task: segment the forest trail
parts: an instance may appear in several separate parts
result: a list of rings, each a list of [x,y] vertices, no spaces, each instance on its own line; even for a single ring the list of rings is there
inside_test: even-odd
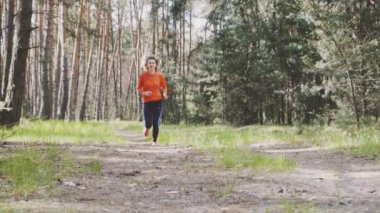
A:
[[[296,170],[289,172],[258,172],[248,169],[240,171],[228,170],[216,164],[207,153],[202,153],[189,147],[150,145],[139,134],[118,130],[118,133],[127,139],[125,145],[95,144],[84,144],[78,145],[66,144],[61,146],[74,154],[78,162],[93,159],[100,161],[102,168],[101,172],[85,174],[79,177],[63,180],[57,183],[56,191],[51,195],[47,196],[41,192],[29,197],[23,201],[13,201],[7,204],[12,208],[24,212],[206,212],[290,212],[308,210],[320,212],[380,212],[380,165],[377,158],[355,158],[340,152],[329,150],[323,150],[307,147],[295,147],[284,144],[252,144],[252,152],[260,152],[275,156],[283,156],[297,162]]]

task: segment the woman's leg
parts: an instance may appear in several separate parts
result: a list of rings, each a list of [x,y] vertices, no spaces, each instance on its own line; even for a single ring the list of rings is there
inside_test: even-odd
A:
[[[150,129],[152,126],[152,120],[153,116],[152,109],[152,105],[149,103],[144,103],[143,112],[144,114],[145,128]]]
[[[160,102],[155,102],[154,108],[153,119],[153,142],[157,142],[158,135],[159,131],[159,127],[161,115],[163,110],[162,101],[158,101]]]

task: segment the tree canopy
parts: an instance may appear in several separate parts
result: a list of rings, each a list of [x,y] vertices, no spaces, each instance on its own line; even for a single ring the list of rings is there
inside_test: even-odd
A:
[[[165,74],[169,88],[169,98],[165,103],[164,123],[197,123],[210,124],[218,122],[239,125],[271,123],[282,124],[307,123],[356,122],[359,128],[361,123],[379,119],[380,106],[379,49],[380,7],[378,1],[278,0],[224,0],[220,1],[178,0],[103,0],[80,1],[64,0],[32,1],[33,15],[18,18],[31,20],[29,43],[24,76],[17,79],[10,77],[16,68],[11,65],[17,58],[12,48],[20,46],[17,31],[18,17],[13,15],[21,11],[23,4],[19,1],[5,0],[0,3],[1,54],[0,73],[0,97],[5,104],[12,96],[12,87],[19,87],[17,81],[25,82],[25,94],[21,94],[23,101],[19,103],[24,117],[37,117],[43,119],[97,120],[118,119],[141,119],[141,99],[136,90],[136,82],[140,73],[144,71],[144,56],[155,53],[160,59],[159,69]],[[2,123],[7,124],[6,118],[1,116]]]

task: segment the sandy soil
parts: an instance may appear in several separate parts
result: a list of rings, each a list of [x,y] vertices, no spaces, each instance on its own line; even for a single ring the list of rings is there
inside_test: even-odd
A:
[[[7,201],[6,205],[20,212],[195,212],[284,212],[298,205],[300,209],[291,209],[296,212],[308,209],[317,212],[380,212],[380,166],[379,159],[373,158],[355,158],[341,152],[308,147],[296,147],[269,143],[252,145],[252,152],[260,152],[275,156],[283,156],[298,162],[295,171],[289,172],[258,172],[248,169],[240,171],[226,169],[214,163],[209,155],[190,148],[171,146],[153,146],[144,142],[140,135],[120,130],[117,131],[127,139],[125,145],[93,144],[72,145],[68,144],[62,145],[62,148],[71,151],[79,162],[94,159],[102,163],[102,169],[100,173],[89,173],[70,179],[57,181],[57,188],[53,193],[47,194],[43,191],[19,200],[14,199]],[[4,144],[0,149],[5,148]]]

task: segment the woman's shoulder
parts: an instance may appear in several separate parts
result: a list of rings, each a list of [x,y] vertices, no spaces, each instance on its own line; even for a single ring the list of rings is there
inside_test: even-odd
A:
[[[149,73],[146,71],[144,71],[140,73],[140,76],[145,76]]]

